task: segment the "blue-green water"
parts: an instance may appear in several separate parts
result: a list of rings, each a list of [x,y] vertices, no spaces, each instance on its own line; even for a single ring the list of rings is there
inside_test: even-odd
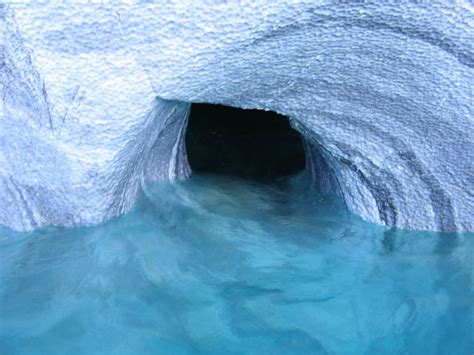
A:
[[[347,212],[336,198],[322,197],[308,187],[305,176],[262,186],[225,177],[197,176],[183,183],[151,185],[132,213],[100,226],[74,229],[52,229],[22,234],[0,229],[0,354],[222,354],[226,353],[279,354],[472,354],[474,350],[473,310],[473,236],[392,230],[361,221]]]

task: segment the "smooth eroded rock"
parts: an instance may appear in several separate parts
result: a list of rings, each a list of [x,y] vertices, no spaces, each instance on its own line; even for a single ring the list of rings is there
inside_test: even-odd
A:
[[[192,102],[219,103],[236,107],[268,109],[291,117],[293,126],[305,136],[309,169],[322,189],[340,194],[350,209],[368,221],[406,228],[457,231],[474,230],[473,121],[472,89],[474,81],[473,31],[474,11],[469,2],[391,5],[350,3],[331,6],[310,1],[263,1],[231,2],[171,1],[167,3],[131,5],[20,4],[0,5],[0,143],[0,223],[14,229],[25,230],[46,225],[81,225],[98,223],[128,210],[146,180],[185,178],[189,173],[183,140],[189,106]]]

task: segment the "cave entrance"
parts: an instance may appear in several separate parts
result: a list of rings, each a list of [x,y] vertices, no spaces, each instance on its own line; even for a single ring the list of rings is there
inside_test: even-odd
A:
[[[219,174],[236,176],[247,179],[266,180],[293,174],[305,168],[305,152],[300,134],[290,126],[288,118],[271,111],[239,109],[221,105],[201,104],[192,104],[185,140],[189,164],[194,172]]]

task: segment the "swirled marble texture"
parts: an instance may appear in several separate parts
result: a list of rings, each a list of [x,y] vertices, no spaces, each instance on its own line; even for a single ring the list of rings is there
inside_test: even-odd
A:
[[[186,1],[126,5],[119,3],[86,6],[67,3],[0,5],[0,47],[0,224],[22,231],[46,225],[81,225],[99,223],[128,210],[133,204],[143,183],[150,180],[186,178],[189,174],[183,138],[191,102],[220,103],[236,107],[268,109],[287,115],[306,140],[308,165],[322,189],[340,194],[348,207],[366,220],[404,228],[449,231],[474,231],[474,130],[472,91],[474,80],[474,9],[469,2],[406,3],[401,5],[350,2],[337,5],[311,1]]]

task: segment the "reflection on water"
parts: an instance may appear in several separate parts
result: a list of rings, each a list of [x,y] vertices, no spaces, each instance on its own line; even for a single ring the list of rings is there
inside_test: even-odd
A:
[[[0,229],[0,354],[62,354],[83,353],[152,354],[225,353],[273,354],[364,354],[424,353],[429,354],[471,354],[474,348],[473,331],[473,236],[401,231],[366,223],[349,214],[337,199],[320,196],[306,185],[305,175],[267,185],[254,184],[224,177],[196,176],[184,183],[151,185],[132,213],[100,226],[74,229],[52,229],[22,234]]]

